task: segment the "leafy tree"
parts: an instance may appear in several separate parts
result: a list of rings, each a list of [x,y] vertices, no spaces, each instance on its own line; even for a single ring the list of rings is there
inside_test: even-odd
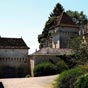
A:
[[[53,12],[51,12],[50,17],[59,16],[64,10],[63,6],[59,3],[57,3],[53,10]]]
[[[50,15],[48,19],[48,21],[46,21],[45,26],[41,34],[39,35],[38,36],[38,41],[40,44],[40,48],[41,48],[46,44],[47,40],[49,40],[52,35],[52,33],[50,33],[50,32],[52,28],[56,23],[57,16],[60,16],[61,14],[64,10],[63,6],[59,3],[57,3]],[[71,17],[76,24],[80,26],[81,26],[82,30],[83,29],[85,25],[86,25],[88,21],[86,16],[83,12],[82,10],[81,12],[68,10],[68,11],[65,12],[70,16],[71,16]]]
[[[80,25],[84,25],[87,24],[88,20],[87,21],[87,17],[83,12],[82,10],[81,12],[68,10],[69,11],[66,11],[67,14],[72,17],[73,21],[80,26]]]
[[[50,15],[48,19],[48,21],[46,21],[45,26],[42,32],[42,34],[38,35],[38,41],[40,44],[40,48],[44,47],[43,46],[43,43],[47,40],[48,40],[50,36],[49,32],[51,27],[54,25],[55,25],[56,19],[58,15],[59,17],[64,10],[63,6],[59,3],[57,3]]]
[[[75,57],[76,61],[77,59],[78,64],[84,64],[88,62],[88,37],[84,38],[83,36],[79,36],[74,38],[72,39],[74,40],[70,41],[70,48],[73,49]]]

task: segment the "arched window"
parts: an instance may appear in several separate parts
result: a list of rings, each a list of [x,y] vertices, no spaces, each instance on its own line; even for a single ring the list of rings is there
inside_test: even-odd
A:
[[[20,60],[21,62],[21,57]]]

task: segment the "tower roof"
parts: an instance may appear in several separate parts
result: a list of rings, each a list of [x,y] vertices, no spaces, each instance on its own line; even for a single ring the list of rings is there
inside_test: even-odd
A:
[[[78,25],[76,25],[73,21],[71,17],[64,12],[63,11],[61,15],[57,17],[56,24],[56,26],[60,26],[73,27],[78,27]]]
[[[22,38],[8,38],[0,37],[0,49],[29,49],[29,48],[26,44]]]

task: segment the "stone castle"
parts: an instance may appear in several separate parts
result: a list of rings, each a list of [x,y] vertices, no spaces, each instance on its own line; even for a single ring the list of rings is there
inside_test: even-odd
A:
[[[4,74],[4,77],[24,77],[26,75],[31,73],[32,77],[33,75],[34,66],[39,63],[46,60],[54,60],[55,62],[59,59],[55,56],[57,55],[70,54],[71,50],[70,48],[69,50],[69,46],[68,44],[69,42],[74,36],[79,35],[80,27],[76,25],[68,15],[64,12],[59,16],[57,18],[56,24],[52,27],[51,28],[51,32],[53,33],[51,37],[50,36],[49,40],[46,40],[43,45],[43,48],[37,51],[30,55],[28,55],[28,51],[29,47],[26,44],[22,38],[6,38],[0,37],[0,72],[4,72],[2,73],[0,73],[0,75]],[[88,31],[87,29],[85,35],[88,35],[87,33]],[[10,74],[9,76],[6,74]]]
[[[55,25],[54,25],[49,29],[52,34],[52,36],[50,36],[48,40],[46,40],[43,44],[43,48],[42,48],[31,55],[30,56],[30,61],[31,73],[32,77],[34,74],[33,72],[35,65],[41,63],[39,62],[48,61],[53,61],[55,63],[57,62],[58,58],[57,56],[60,55],[58,56],[63,55],[71,55],[73,53],[71,49],[69,49],[69,41],[71,41],[71,39],[78,35],[82,34],[86,36],[88,35],[88,28],[87,30],[86,26],[84,30],[80,30],[81,28],[73,22],[72,18],[64,12],[63,11],[61,15],[57,17]],[[86,34],[83,34],[84,33]]]
[[[44,48],[48,47],[55,48],[70,48],[68,47],[68,43],[75,35],[79,35],[79,30],[80,30],[79,26],[78,26],[73,22],[71,17],[69,16],[64,12],[62,12],[62,14],[56,18],[56,22],[55,25],[54,25],[49,29],[52,34],[52,35],[49,39],[44,42],[43,46]]]

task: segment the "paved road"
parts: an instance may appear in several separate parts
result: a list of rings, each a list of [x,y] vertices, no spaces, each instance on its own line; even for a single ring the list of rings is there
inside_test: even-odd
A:
[[[20,78],[6,79],[0,79],[0,82],[3,82],[4,87],[7,88],[52,88],[52,83],[53,85],[55,78],[56,80],[57,75],[53,75],[55,76],[48,76],[42,77],[38,77],[24,78]]]

